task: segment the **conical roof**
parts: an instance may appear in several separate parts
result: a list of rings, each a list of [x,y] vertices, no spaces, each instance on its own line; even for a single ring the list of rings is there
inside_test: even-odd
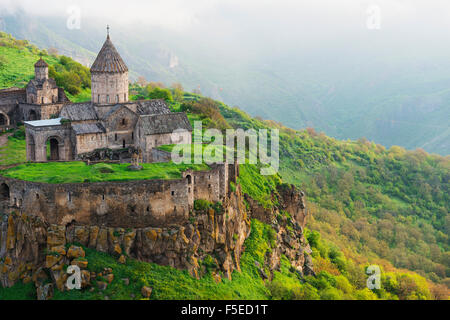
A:
[[[48,65],[42,58],[42,57],[36,62],[35,67],[48,67]]]
[[[96,59],[91,68],[91,72],[99,72],[120,73],[127,72],[128,68],[118,52],[111,41],[109,35],[108,35],[106,40]]]

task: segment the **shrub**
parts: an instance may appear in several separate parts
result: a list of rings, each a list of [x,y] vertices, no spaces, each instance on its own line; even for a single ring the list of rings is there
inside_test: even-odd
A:
[[[211,207],[211,203],[209,201],[201,199],[199,199],[194,201],[194,207],[195,211],[205,212]]]

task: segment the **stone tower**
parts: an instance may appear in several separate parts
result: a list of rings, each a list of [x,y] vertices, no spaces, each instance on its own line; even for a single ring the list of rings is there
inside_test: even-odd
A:
[[[48,79],[48,65],[41,57],[37,62],[34,67],[35,67],[35,79],[40,82],[44,81],[44,80]]]
[[[98,104],[112,104],[128,102],[128,86],[129,82],[128,77],[128,68],[117,51],[110,39],[108,26],[108,31],[107,38],[94,63],[91,68],[91,74],[92,102]]]

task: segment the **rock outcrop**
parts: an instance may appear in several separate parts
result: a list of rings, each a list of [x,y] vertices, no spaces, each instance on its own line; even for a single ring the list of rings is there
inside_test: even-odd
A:
[[[270,208],[265,208],[247,195],[244,197],[249,205],[251,217],[271,225],[276,232],[276,244],[271,252],[266,255],[265,260],[265,266],[268,267],[272,275],[274,270],[279,270],[281,257],[284,255],[288,258],[292,266],[301,276],[306,275],[314,275],[312,260],[310,255],[312,251],[304,236],[304,228],[306,224],[307,216],[304,193],[291,185],[284,184],[277,187],[277,194],[272,194],[272,198],[277,205]]]
[[[115,256],[120,263],[125,263],[127,257],[182,269],[187,269],[193,277],[199,277],[206,271],[201,263],[207,256],[212,257],[217,268],[213,273],[220,279],[219,273],[230,279],[233,271],[240,270],[240,261],[244,242],[251,233],[251,220],[239,187],[235,192],[230,192],[223,203],[211,205],[193,211],[184,223],[164,227],[128,228],[73,224],[61,225],[49,224],[40,217],[13,213],[0,217],[0,286],[10,287],[17,281],[34,282],[41,299],[50,298],[54,288],[62,291],[66,289],[66,283],[69,276],[66,266],[74,265],[82,270],[82,288],[91,284],[97,276],[86,270],[88,265],[83,248],[76,244]],[[306,220],[303,194],[294,188],[280,187],[277,196],[277,206],[271,209],[264,209],[246,195],[251,216],[272,225],[276,233],[276,247],[265,257],[265,265],[272,272],[280,268],[280,260],[283,254],[289,259],[293,267],[301,274],[312,274],[311,251],[304,238],[303,231]],[[102,276],[107,287],[109,278],[114,276],[110,271]],[[270,278],[273,274],[266,274],[261,267],[262,278]]]

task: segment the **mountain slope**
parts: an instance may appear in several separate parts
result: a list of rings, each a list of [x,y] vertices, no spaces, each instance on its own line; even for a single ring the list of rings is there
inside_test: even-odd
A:
[[[330,49],[326,45],[288,49],[276,51],[265,50],[263,56],[246,48],[235,50],[241,46],[233,43],[219,45],[197,35],[187,36],[161,29],[137,26],[116,26],[112,31],[114,41],[132,71],[132,77],[144,76],[150,81],[159,81],[169,84],[179,80],[185,88],[200,89],[203,94],[232,105],[237,105],[252,115],[283,122],[287,126],[297,129],[312,127],[338,139],[354,139],[364,137],[386,146],[400,145],[408,149],[422,148],[429,152],[445,155],[450,154],[450,104],[448,94],[450,86],[450,69],[445,52],[433,52],[431,48],[421,51],[396,50],[395,46],[384,41],[382,37],[375,37],[368,45],[369,35],[361,35],[362,46],[342,46]],[[3,15],[3,29],[19,38],[29,39],[42,47],[57,47],[61,53],[75,58],[85,64],[92,62],[104,39],[104,26],[107,22],[84,20],[81,30],[70,30],[65,27],[65,18],[31,16],[19,11],[15,15]]]

